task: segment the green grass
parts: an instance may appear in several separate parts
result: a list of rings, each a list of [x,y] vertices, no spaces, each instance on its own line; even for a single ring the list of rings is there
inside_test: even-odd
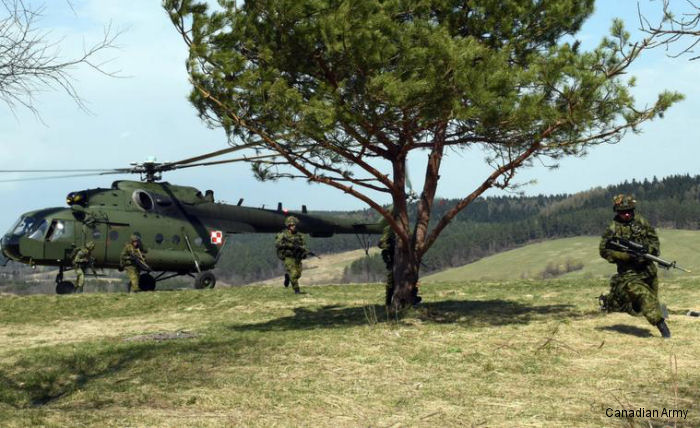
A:
[[[675,422],[662,418],[630,420],[605,417],[605,408],[689,409],[688,419],[675,421],[678,427],[700,427],[700,319],[681,315],[700,304],[700,282],[696,279],[662,280],[661,292],[673,315],[669,322],[674,338],[666,341],[642,319],[622,314],[602,315],[595,310],[595,297],[607,288],[605,280],[577,280],[439,283],[422,286],[425,304],[399,319],[388,317],[379,303],[384,299],[381,284],[305,287],[310,294],[295,296],[287,288],[263,286],[195,291],[187,290],[132,294],[106,293],[60,296],[0,296],[0,419],[2,427],[219,427],[224,426],[275,427],[516,427],[658,427]],[[677,361],[677,371],[670,369],[670,361]]]
[[[541,279],[549,264],[558,267],[564,273],[566,263],[582,265],[582,269],[573,271],[561,276],[563,278],[607,278],[615,272],[615,266],[602,259],[598,253],[599,237],[573,237],[546,241],[499,253],[460,267],[445,270],[422,278],[423,283],[480,280],[498,280]],[[662,252],[661,257],[671,261],[677,261],[680,266],[692,270],[694,275],[700,274],[700,231],[660,229],[659,234]],[[670,279],[689,275],[677,270],[667,271],[661,270],[662,277]]]

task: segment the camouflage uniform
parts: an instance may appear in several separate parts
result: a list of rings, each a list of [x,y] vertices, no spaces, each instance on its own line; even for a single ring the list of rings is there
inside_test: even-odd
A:
[[[623,238],[644,245],[650,254],[658,256],[660,252],[659,240],[655,230],[643,217],[633,215],[635,201],[631,196],[617,195],[614,199],[614,208],[617,214],[603,234],[599,246],[599,254],[609,262],[617,264],[617,274],[612,277],[610,283],[610,294],[601,297],[602,309],[608,312],[626,312],[632,315],[643,315],[653,325],[657,326],[662,333],[666,337],[660,325],[664,320],[658,298],[658,285],[657,268],[654,263],[640,257],[636,257],[628,253],[608,248],[607,243],[612,238]],[[632,213],[631,217],[626,221],[621,218],[624,212]]]
[[[129,292],[136,292],[140,290],[139,282],[140,272],[139,266],[134,262],[134,258],[138,259],[145,264],[144,254],[148,251],[142,247],[140,239],[137,235],[132,235],[130,241],[125,244],[120,256],[120,265],[126,272],[130,283]]]
[[[85,270],[91,261],[91,253],[95,246],[94,241],[88,241],[84,247],[78,248],[72,260],[72,266],[76,273],[76,292],[82,292],[85,279]]]
[[[289,280],[296,294],[300,293],[298,281],[302,273],[302,260],[308,256],[309,252],[305,245],[305,240],[303,234],[296,232],[296,225],[298,221],[297,217],[290,216],[285,219],[285,224],[287,228],[276,236],[276,249],[278,258],[283,261]]]
[[[387,272],[385,305],[390,306],[392,302],[394,287],[394,278],[393,274],[394,262],[394,256],[396,241],[396,235],[392,228],[387,224],[384,228],[378,245],[381,250],[381,256],[385,264]]]

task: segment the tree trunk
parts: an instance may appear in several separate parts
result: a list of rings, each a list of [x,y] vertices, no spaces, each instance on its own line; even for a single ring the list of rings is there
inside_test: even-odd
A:
[[[394,258],[394,289],[392,301],[392,309],[397,310],[411,306],[419,302],[417,285],[419,276],[420,261],[415,251],[411,248],[406,246],[401,240],[397,240]]]

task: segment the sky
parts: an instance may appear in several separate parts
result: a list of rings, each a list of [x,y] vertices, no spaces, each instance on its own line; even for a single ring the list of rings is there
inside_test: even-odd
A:
[[[174,161],[227,147],[223,130],[207,128],[187,100],[190,87],[185,70],[186,48],[157,0],[71,0],[70,7],[63,1],[52,0],[43,3],[43,15],[37,23],[66,57],[79,53],[83,46],[99,41],[107,25],[121,32],[117,40],[118,48],[102,55],[105,70],[119,74],[118,78],[104,76],[86,67],[73,68],[74,84],[90,111],[82,110],[61,90],[44,90],[35,100],[41,118],[20,107],[13,111],[0,103],[0,169],[121,168],[154,156],[159,161]],[[643,124],[641,135],[629,134],[618,144],[593,147],[587,157],[564,159],[555,171],[538,164],[517,174],[516,182],[536,181],[522,189],[527,195],[572,193],[631,180],[698,172],[697,161],[700,157],[696,119],[700,111],[700,60],[689,62],[688,57],[670,58],[662,48],[649,52],[632,66],[630,74],[636,76],[638,84],[634,94],[640,104],[651,104],[659,92],[669,89],[683,93],[687,99],[671,107],[663,119]],[[278,201],[294,211],[304,204],[311,210],[346,210],[367,208],[363,202],[323,185],[296,181],[258,182],[244,163],[170,172],[163,178],[172,183],[214,190],[216,199],[233,203],[244,197],[244,205],[276,207]],[[104,176],[53,180],[0,183],[0,232],[9,229],[21,213],[39,208],[64,205],[68,192],[88,188],[109,187],[115,179],[138,179],[133,176]],[[446,198],[465,197],[490,173],[479,151],[450,152],[444,162],[437,196]],[[596,1],[596,10],[576,36],[584,49],[594,47],[608,31],[614,17],[624,20],[634,39],[640,39],[636,0]],[[416,188],[421,185],[424,163],[421,156],[410,161],[410,178]],[[660,0],[638,0],[646,16],[660,16]],[[18,178],[26,175],[3,173],[0,179]],[[494,190],[487,195],[500,194]]]

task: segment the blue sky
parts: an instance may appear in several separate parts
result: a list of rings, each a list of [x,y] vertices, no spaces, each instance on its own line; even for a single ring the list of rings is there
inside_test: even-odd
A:
[[[52,38],[61,40],[62,55],[68,56],[100,38],[104,27],[109,24],[124,30],[118,41],[119,48],[102,57],[111,60],[106,69],[120,72],[123,78],[108,78],[84,67],[73,70],[76,86],[91,112],[82,111],[61,91],[46,91],[35,99],[42,121],[20,107],[14,113],[0,103],[0,169],[59,168],[119,168],[154,155],[160,161],[172,161],[226,147],[223,131],[207,129],[186,99],[189,89],[184,63],[187,53],[183,42],[175,32],[157,0],[72,0],[73,12],[62,0],[45,1],[44,16],[39,22]],[[662,49],[650,52],[633,66],[631,73],[639,79],[635,94],[639,102],[650,104],[661,90],[670,89],[684,93],[687,99],[674,106],[663,119],[645,124],[640,135],[628,134],[620,144],[594,147],[587,157],[562,160],[558,171],[536,166],[518,174],[518,182],[537,181],[523,189],[526,194],[570,193],[629,180],[698,172],[697,161],[700,156],[696,118],[700,109],[700,61],[690,62],[687,57],[670,59]],[[365,208],[364,203],[325,186],[289,181],[262,183],[255,180],[246,165],[234,164],[168,173],[165,179],[172,183],[192,185],[204,190],[213,188],[217,199],[234,203],[243,197],[246,205],[273,207],[280,201],[295,210],[305,203],[312,210]],[[108,176],[0,184],[0,197],[4,208],[0,213],[0,229],[7,230],[21,213],[37,208],[64,205],[66,193],[84,188],[109,187],[113,179],[126,179],[131,177]],[[449,154],[444,164],[438,195],[449,198],[463,197],[490,173],[483,161],[483,155],[475,150]],[[577,36],[585,49],[596,45],[607,32],[614,17],[621,17],[633,34],[638,34],[637,0],[597,2],[597,10]],[[423,173],[421,155],[412,161],[410,172],[414,186],[420,186]],[[640,0],[640,4],[649,16],[660,13],[660,1]],[[14,178],[6,173],[2,178]]]

